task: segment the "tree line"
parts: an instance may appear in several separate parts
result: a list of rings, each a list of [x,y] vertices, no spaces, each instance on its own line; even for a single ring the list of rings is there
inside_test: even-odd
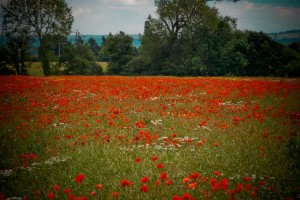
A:
[[[236,24],[238,20],[227,16],[221,16],[216,8],[207,5],[207,0],[155,0],[156,12],[158,17],[154,18],[150,15],[144,23],[144,33],[140,35],[141,45],[138,49],[133,46],[133,39],[127,34],[121,31],[102,38],[103,42],[100,46],[92,37],[85,44],[78,33],[75,43],[68,42],[66,35],[70,34],[73,21],[71,10],[64,0],[51,0],[51,5],[57,5],[49,8],[46,7],[50,0],[10,0],[7,6],[3,8],[3,16],[5,35],[7,39],[6,45],[1,47],[1,73],[13,73],[6,66],[10,65],[14,66],[14,73],[26,74],[26,68],[25,61],[31,60],[29,50],[32,44],[32,36],[37,36],[40,43],[38,60],[42,62],[44,75],[99,75],[103,74],[114,75],[161,75],[184,76],[279,76],[298,77],[300,73],[300,56],[299,43],[293,43],[289,45],[283,45],[274,41],[264,33],[247,30],[243,31],[237,29]],[[107,71],[103,72],[102,68],[97,65],[95,61],[105,61],[109,63]]]

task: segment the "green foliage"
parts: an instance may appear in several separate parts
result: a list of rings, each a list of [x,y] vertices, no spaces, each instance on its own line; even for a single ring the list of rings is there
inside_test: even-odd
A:
[[[68,44],[65,49],[65,51],[63,55],[60,59],[58,66],[56,66],[56,74],[60,74],[83,75],[101,75],[102,73],[102,68],[96,64],[96,57],[89,45],[85,44],[80,44],[76,45]]]
[[[138,54],[135,48],[133,47],[132,42],[132,38],[128,35],[127,35],[122,31],[115,35],[110,34],[106,40],[102,48],[101,53],[101,54],[106,56],[109,60],[109,64],[107,72],[109,74],[113,74],[118,75],[127,73],[128,69],[126,69],[126,66],[131,59]]]
[[[6,7],[2,6],[5,20],[6,18],[5,23],[11,24],[15,27],[19,26],[26,27],[28,31],[38,36],[40,44],[39,51],[40,58],[43,63],[43,70],[45,75],[50,75],[50,67],[45,46],[46,41],[48,40],[49,36],[58,35],[66,35],[70,33],[73,22],[72,10],[68,6],[65,0],[10,0]]]
[[[155,3],[157,10],[158,18],[156,19],[149,16],[145,24],[144,33],[141,37],[142,45],[139,50],[139,59],[131,64],[137,69],[134,73],[158,75],[156,74],[183,76],[197,76],[201,75],[218,76],[230,75],[231,76],[299,76],[299,53],[295,44],[289,48],[277,43],[264,33],[251,31],[238,31],[236,28],[236,20],[227,16],[223,17],[219,15],[217,9],[207,6],[205,0],[156,0]]]
[[[95,39],[93,38],[89,38],[87,42],[87,44],[93,52],[94,53],[96,57],[98,57],[100,49],[99,45],[97,44]]]

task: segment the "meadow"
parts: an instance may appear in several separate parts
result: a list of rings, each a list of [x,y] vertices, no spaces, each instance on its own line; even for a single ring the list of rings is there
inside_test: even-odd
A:
[[[226,199],[230,200],[261,199],[273,199],[295,200],[300,198],[300,164],[299,160],[300,144],[300,79],[252,78],[221,78],[133,77],[101,76],[97,77],[73,76],[49,77],[17,76],[0,76],[0,200],[9,199],[51,199],[88,200],[111,199],[134,200],[140,199],[153,200]]]

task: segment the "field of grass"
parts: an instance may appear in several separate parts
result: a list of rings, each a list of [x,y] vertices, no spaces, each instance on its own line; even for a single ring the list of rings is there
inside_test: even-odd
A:
[[[43,76],[43,74],[42,63],[40,62],[27,62],[26,64],[28,72],[28,75],[35,76]],[[102,67],[103,72],[106,72],[107,71],[108,63],[106,62],[95,62],[101,67]]]
[[[299,134],[300,118],[300,79],[213,78],[138,77],[113,77],[104,76],[94,77],[74,76],[50,77],[0,76],[0,194],[0,200],[15,197],[22,199],[92,199],[152,200],[225,199],[236,200],[255,199],[279,199],[290,200],[300,198],[300,164],[299,160],[300,144]]]

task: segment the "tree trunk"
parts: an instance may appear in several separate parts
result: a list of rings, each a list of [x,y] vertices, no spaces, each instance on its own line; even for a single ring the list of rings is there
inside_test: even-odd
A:
[[[40,38],[39,56],[39,57],[42,63],[42,67],[44,76],[50,76],[51,74],[50,65],[47,55],[47,51],[46,51],[44,43],[45,43],[43,39]]]

